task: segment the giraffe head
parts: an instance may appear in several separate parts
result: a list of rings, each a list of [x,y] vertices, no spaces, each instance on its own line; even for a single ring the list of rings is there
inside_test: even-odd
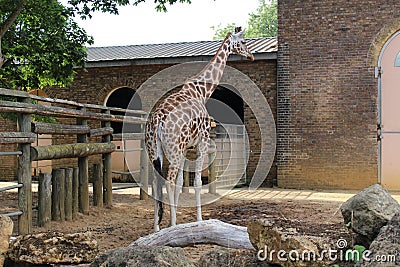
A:
[[[254,60],[254,56],[253,55],[247,47],[246,42],[244,38],[244,30],[242,30],[242,27],[236,27],[235,29],[235,33],[230,35],[231,47],[231,51],[236,54],[247,58],[253,61]]]

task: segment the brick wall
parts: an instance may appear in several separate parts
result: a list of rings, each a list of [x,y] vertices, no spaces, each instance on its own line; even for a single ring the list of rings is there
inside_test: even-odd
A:
[[[377,128],[377,81],[374,77],[374,66],[378,64],[373,59],[380,50],[375,48],[383,44],[400,27],[398,11],[400,7],[400,1],[377,1],[357,0],[353,1],[335,0],[316,1],[308,0],[279,0],[278,55],[278,142],[277,155],[279,164],[278,169],[278,186],[293,188],[328,188],[359,189],[377,182],[378,157]],[[391,30],[387,30],[387,25],[391,25]],[[382,31],[386,32],[382,38]]]
[[[103,104],[109,93],[116,88],[127,87],[137,90],[146,80],[158,72],[171,66],[172,65],[131,65],[133,66],[109,67],[99,67],[89,68],[85,71],[78,69],[73,84],[67,88],[49,88],[45,90],[49,97],[67,99],[83,103],[92,103]],[[276,119],[276,89],[277,85],[276,78],[276,60],[260,60],[255,62],[243,61],[229,62],[229,65],[239,70],[250,77],[253,82],[258,86],[268,101],[268,102]],[[251,140],[250,149],[252,150],[246,176],[251,177],[258,162],[260,150],[260,135],[255,117],[247,105],[245,105],[245,124]],[[268,177],[265,185],[272,185],[272,181],[276,179],[276,163],[273,164],[273,170]],[[141,96],[142,98],[143,109],[148,110],[150,101],[145,96]],[[52,163],[56,165],[72,165],[77,164],[74,162],[68,162],[68,160],[63,160]],[[98,158],[92,158],[90,164],[96,162]],[[154,92],[163,94],[166,92]]]
[[[0,156],[0,179],[3,181],[14,181],[17,177],[17,156]],[[10,120],[5,119],[0,116],[0,132],[9,132],[16,131],[17,129],[16,123]],[[0,144],[0,152],[12,152],[18,150],[18,146],[13,144]]]

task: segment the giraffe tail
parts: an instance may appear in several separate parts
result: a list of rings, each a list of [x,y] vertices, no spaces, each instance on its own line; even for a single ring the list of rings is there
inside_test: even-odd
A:
[[[163,218],[163,201],[162,203],[163,195],[163,189],[162,191],[163,183],[162,172],[161,161],[159,157],[157,159],[153,161],[153,165],[158,174],[157,177],[154,178],[157,179],[156,184],[157,184],[156,189],[157,195],[156,202],[158,206],[158,215],[159,221],[158,219],[158,224],[160,224]]]

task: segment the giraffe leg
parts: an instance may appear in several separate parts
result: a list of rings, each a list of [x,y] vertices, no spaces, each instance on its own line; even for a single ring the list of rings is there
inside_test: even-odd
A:
[[[170,209],[170,226],[175,226],[176,224],[176,216],[175,195],[175,180],[177,176],[178,170],[179,169],[175,166],[170,166],[168,171],[167,180],[166,186]]]
[[[175,196],[174,202],[176,210],[178,208],[179,198],[183,185],[183,174],[185,159],[185,157],[184,156],[181,162],[180,166],[178,170],[177,181],[176,179]]]
[[[196,201],[197,217],[197,221],[202,221],[201,202],[201,190],[202,186],[201,173],[203,163],[203,159],[201,155],[196,159],[195,176],[194,185]]]
[[[153,161],[154,167],[154,172],[152,189],[152,193],[154,200],[154,231],[156,232],[160,230],[160,229],[159,225],[162,218],[163,212],[163,208],[162,203],[163,199],[162,192],[162,188],[163,184],[161,175],[162,173],[162,159],[158,158],[157,160]]]
[[[207,154],[208,150],[208,139],[206,134],[201,140],[201,141],[198,145],[197,152],[198,150],[198,156],[196,160],[195,173],[195,177],[194,184],[196,201],[197,215],[197,221],[202,221],[201,202],[201,191],[202,183],[201,176],[204,159],[204,158]]]
[[[154,200],[154,232],[158,232],[160,230],[159,221],[159,212],[157,198],[158,198],[157,193],[157,189],[156,191],[157,185],[157,180],[154,176],[152,189],[152,193]]]

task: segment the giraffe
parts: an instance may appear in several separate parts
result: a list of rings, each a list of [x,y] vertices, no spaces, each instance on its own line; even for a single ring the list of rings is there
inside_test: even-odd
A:
[[[180,191],[183,185],[183,172],[187,148],[196,147],[197,157],[195,161],[195,173],[194,186],[195,190],[197,221],[202,221],[200,192],[202,184],[201,173],[204,157],[208,151],[211,123],[205,104],[216,88],[223,74],[228,57],[232,52],[252,60],[255,58],[247,47],[244,37],[244,32],[241,27],[237,27],[234,34],[228,33],[212,60],[197,75],[186,80],[180,91],[172,94],[162,101],[150,114],[145,127],[145,141],[149,159],[155,170],[153,182],[153,196],[155,200],[154,209],[154,231],[159,231],[159,227],[163,214],[162,190],[163,182],[161,170],[164,156],[168,159],[169,166],[165,181],[170,211],[170,226],[176,225],[176,211],[178,204]]]

